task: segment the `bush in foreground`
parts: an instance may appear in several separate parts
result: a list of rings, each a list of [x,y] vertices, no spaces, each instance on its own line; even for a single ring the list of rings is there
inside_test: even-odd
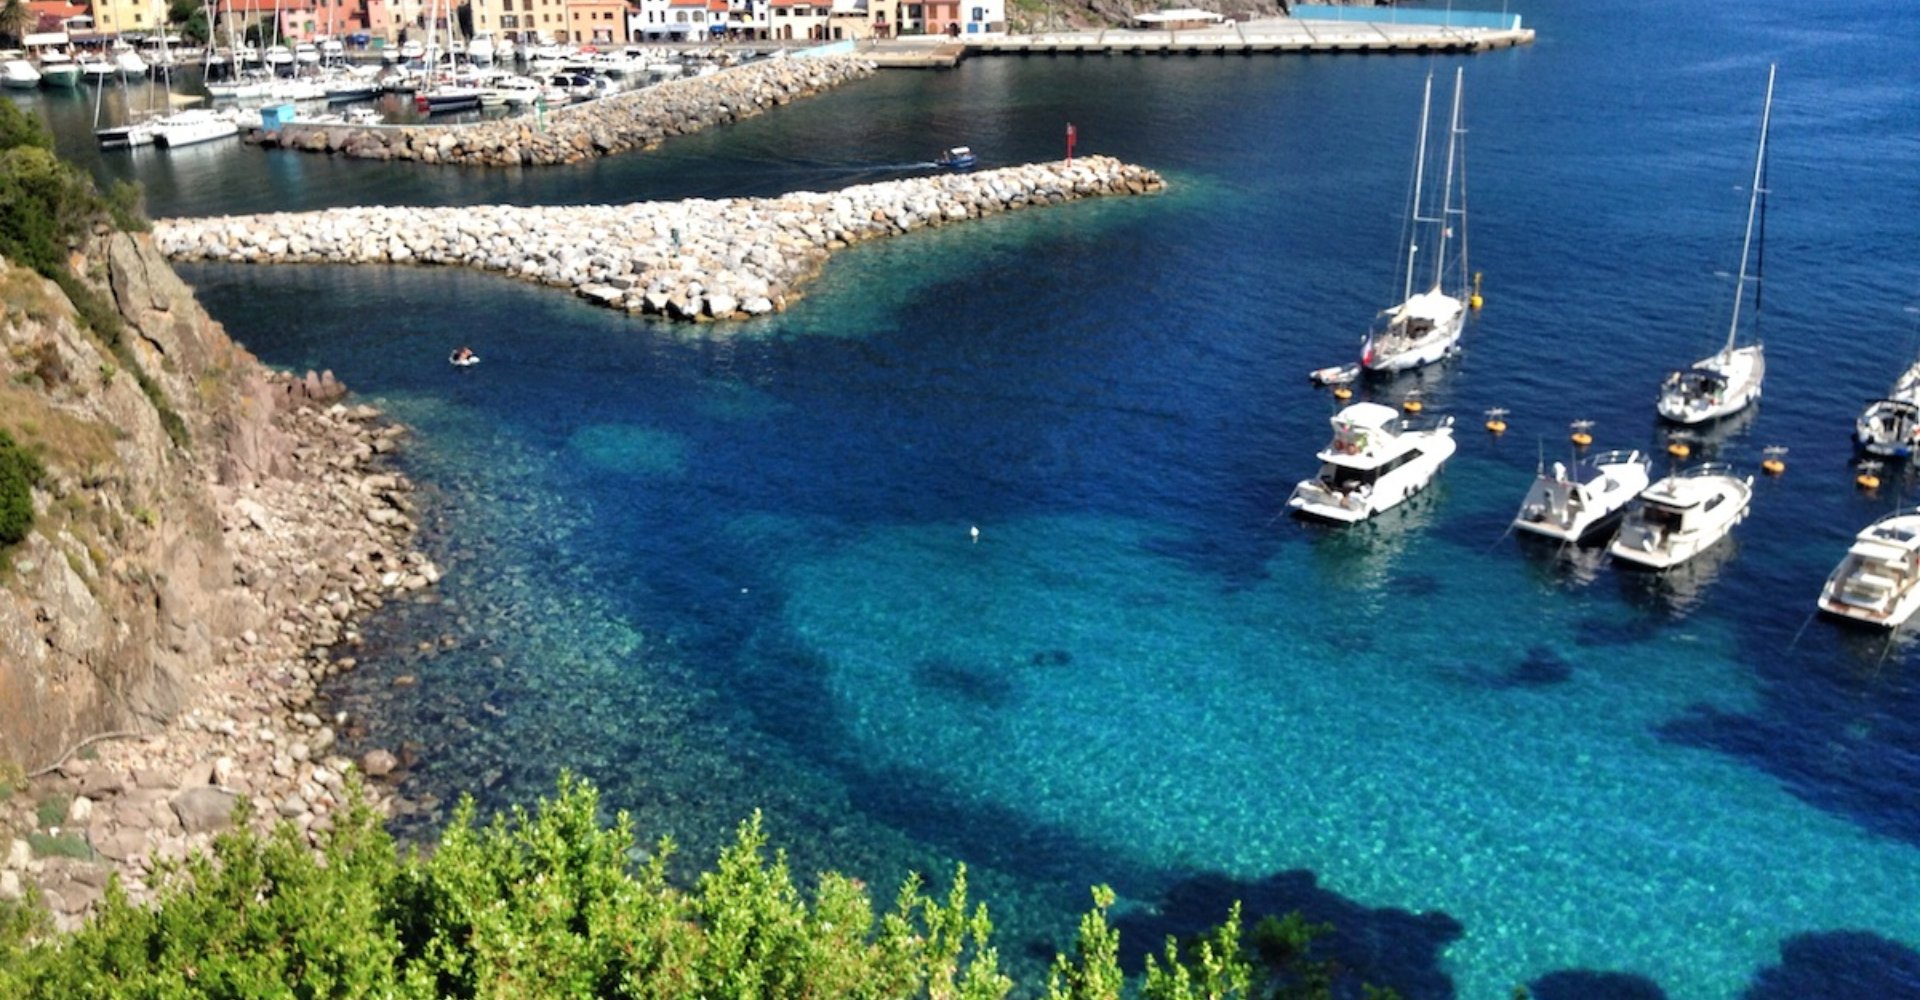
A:
[[[829,872],[805,895],[795,883],[782,853],[769,855],[758,815],[741,826],[736,840],[690,890],[669,885],[665,872],[674,845],[667,840],[636,866],[630,822],[623,812],[609,828],[598,821],[598,794],[590,784],[563,774],[555,796],[477,827],[472,802],[464,802],[431,857],[399,856],[375,816],[355,798],[316,855],[289,826],[263,837],[240,825],[217,840],[211,856],[196,857],[169,873],[154,907],[133,907],[113,883],[93,922],[71,936],[28,947],[21,943],[35,927],[18,912],[0,912],[0,996],[38,998],[286,997],[501,998],[928,998],[932,1000],[1003,1000],[1016,984],[1000,970],[986,907],[969,902],[965,867],[958,868],[944,899],[929,895],[917,876],[907,879],[890,910],[878,915],[860,883]],[[1150,960],[1140,994],[1150,1000],[1333,996],[1324,968],[1307,957],[1308,932],[1286,967],[1258,964],[1241,946],[1238,907],[1225,925],[1184,949],[1169,940],[1164,962]],[[1113,894],[1102,887],[1082,923],[1074,956],[1057,957],[1044,992],[1051,1000],[1118,1000],[1125,982],[1118,964],[1118,936],[1105,919]]]

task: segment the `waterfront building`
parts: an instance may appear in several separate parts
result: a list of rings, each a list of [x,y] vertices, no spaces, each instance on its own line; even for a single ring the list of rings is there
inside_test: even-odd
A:
[[[543,43],[558,40],[574,41],[566,0],[471,0],[472,30],[476,33],[492,33],[498,38],[516,42]],[[623,2],[613,10],[614,37],[623,41],[632,36],[623,20],[625,7]],[[590,24],[607,25],[607,21],[582,18],[580,31],[587,32]],[[587,0],[599,14],[606,5],[595,0]]]
[[[229,37],[244,39],[248,28],[257,25],[261,27],[263,42],[304,42],[322,38],[364,33],[390,41],[396,40],[407,22],[402,4],[383,0],[217,0],[213,28],[216,37],[222,41]],[[416,14],[421,8],[417,1],[406,5]]]
[[[899,20],[899,0],[831,0],[829,15],[829,37],[834,40],[878,38],[892,37]]]
[[[160,29],[165,23],[167,5],[161,0],[95,0],[92,9],[95,33],[115,37],[127,33],[143,33]]]
[[[32,0],[27,5],[32,21],[30,31],[37,33],[82,33],[91,31],[92,20],[87,5],[66,2],[66,0]]]
[[[770,0],[729,0],[727,15],[726,33],[730,38],[746,40],[763,40],[770,37]]]
[[[680,42],[701,41],[728,32],[732,14],[727,0],[641,0],[641,6],[634,16],[632,34],[635,40]]]
[[[769,33],[771,38],[787,40],[797,39],[822,40],[829,38],[829,17],[832,0],[770,0],[769,13]]]
[[[630,37],[628,23],[628,6],[625,0],[570,0],[565,5],[567,35],[565,40],[575,44],[612,45],[626,44]]]
[[[953,36],[968,34],[1001,33],[1005,31],[1005,0],[910,0],[900,4],[899,29],[902,34],[942,34]]]

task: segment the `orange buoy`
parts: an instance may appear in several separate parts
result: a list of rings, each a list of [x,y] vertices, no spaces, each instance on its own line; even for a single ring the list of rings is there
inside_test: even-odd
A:
[[[1335,399],[1343,401],[1350,399],[1353,393],[1351,389],[1344,385],[1333,387],[1332,394]]]
[[[1782,475],[1786,469],[1784,457],[1788,450],[1785,446],[1769,446],[1763,449],[1764,458],[1761,464],[1762,470],[1769,475],[1774,476]]]
[[[1424,405],[1418,398],[1410,397],[1402,401],[1402,408],[1405,412],[1412,413],[1418,413],[1422,411]]]
[[[1593,441],[1590,430],[1594,422],[1590,420],[1576,420],[1571,423],[1572,431],[1570,438],[1571,442],[1578,447],[1583,448],[1590,446]]]
[[[1486,430],[1493,434],[1498,435],[1503,433],[1509,428],[1505,418],[1509,411],[1504,408],[1492,408],[1485,411],[1486,418],[1485,425]]]
[[[1675,440],[1671,440],[1667,446],[1667,450],[1670,455],[1676,458],[1684,459],[1690,456],[1691,452],[1691,446],[1683,441]]]
[[[1864,490],[1870,491],[1877,490],[1881,483],[1878,473],[1883,464],[1877,461],[1863,461],[1858,466],[1859,470],[1855,480],[1857,486]]]

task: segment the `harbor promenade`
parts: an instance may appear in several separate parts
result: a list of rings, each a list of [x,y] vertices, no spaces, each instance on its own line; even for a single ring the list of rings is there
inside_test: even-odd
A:
[[[771,199],[694,200],[594,206],[354,207],[312,212],[162,221],[154,229],[157,246],[173,260],[248,263],[408,263],[466,266],[569,289],[595,304],[641,314],[696,321],[744,318],[784,310],[835,251],[848,245],[1015,210],[1094,197],[1151,193],[1165,187],[1158,173],[1107,157],[1084,157],[1072,161],[1031,164],[965,174],[945,174],[858,186],[831,192],[798,192]]]

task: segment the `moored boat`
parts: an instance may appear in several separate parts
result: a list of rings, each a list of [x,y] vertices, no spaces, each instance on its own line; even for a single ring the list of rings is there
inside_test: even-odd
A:
[[[1345,407],[1331,419],[1334,434],[1330,443],[1317,454],[1323,465],[1315,478],[1299,482],[1288,501],[1288,508],[1298,516],[1339,523],[1356,523],[1394,507],[1425,488],[1456,449],[1450,417],[1404,417],[1388,406],[1364,401]]]
[[[38,69],[41,75],[41,81],[44,86],[54,88],[73,88],[79,85],[81,77],[80,67],[66,52],[50,48],[40,52]]]
[[[1755,253],[1756,220],[1764,221],[1767,145],[1774,85],[1774,69],[1770,67],[1751,185],[1745,233],[1727,339],[1720,352],[1696,362],[1688,369],[1671,373],[1663,384],[1656,406],[1661,417],[1681,424],[1696,424],[1720,419],[1742,410],[1760,398],[1765,373],[1764,346],[1757,342],[1736,348],[1747,285],[1749,260],[1764,260],[1764,252]],[[1756,325],[1759,311],[1761,273],[1756,265],[1754,291]]]
[[[1752,477],[1739,477],[1724,463],[1708,463],[1671,475],[1653,484],[1631,505],[1619,532],[1607,550],[1616,560],[1659,571],[1681,564],[1723,540],[1748,511],[1752,494]]]
[[[1514,521],[1514,528],[1563,542],[1579,543],[1616,523],[1628,504],[1650,485],[1650,461],[1638,451],[1611,451],[1578,459],[1571,467],[1557,461],[1539,472]]]
[[[1463,71],[1457,68],[1449,122],[1442,183],[1437,200],[1426,203],[1425,174],[1433,76],[1427,75],[1409,207],[1402,302],[1384,311],[1363,342],[1360,363],[1366,370],[1383,372],[1404,371],[1439,362],[1455,350],[1463,332],[1470,298],[1466,232],[1464,153],[1464,128],[1461,120]],[[1429,251],[1433,277],[1425,290],[1416,291],[1416,272],[1420,270],[1423,251]],[[1458,249],[1456,256],[1449,256],[1450,246]]]
[[[1883,516],[1858,533],[1844,558],[1825,582],[1818,604],[1820,611],[1837,617],[1890,629],[1899,627],[1920,608],[1920,507]]]
[[[1856,420],[1854,439],[1859,448],[1871,454],[1886,457],[1910,457],[1920,439],[1920,361],[1916,361],[1893,385],[1886,397],[1869,403]]]
[[[16,52],[11,54],[0,63],[0,84],[13,89],[37,89],[42,83],[42,74],[28,59]]]
[[[238,136],[239,128],[230,117],[207,109],[190,109],[162,117],[151,123],[156,144],[169,149]]]

